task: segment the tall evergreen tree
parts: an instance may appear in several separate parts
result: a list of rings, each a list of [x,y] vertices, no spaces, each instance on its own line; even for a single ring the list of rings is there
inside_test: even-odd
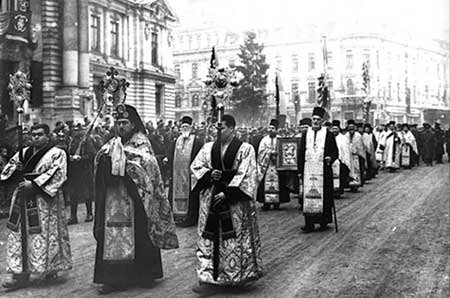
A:
[[[238,120],[242,123],[259,120],[263,114],[267,105],[266,87],[268,75],[266,74],[269,66],[266,62],[266,56],[262,53],[265,45],[255,42],[256,34],[253,32],[246,32],[246,37],[243,45],[240,46],[240,53],[237,53],[241,63],[234,67],[240,78],[239,85],[234,91],[232,98],[234,105],[234,113]]]

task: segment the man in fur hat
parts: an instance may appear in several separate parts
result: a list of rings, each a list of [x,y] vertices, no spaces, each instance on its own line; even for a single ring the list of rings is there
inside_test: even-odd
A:
[[[196,224],[198,219],[199,198],[198,193],[191,191],[191,183],[189,166],[201,148],[203,143],[196,135],[192,133],[192,118],[188,116],[184,116],[181,121],[181,134],[171,146],[169,150],[168,162],[171,170],[171,176],[169,188],[169,201],[171,202],[174,215],[175,223],[181,226],[190,226]]]
[[[320,224],[320,230],[326,229],[327,225],[332,222],[333,193],[333,181],[332,164],[338,158],[339,153],[334,136],[328,131],[326,127],[322,127],[322,123],[325,112],[324,108],[318,107],[313,108],[312,123],[312,127],[308,129],[300,144],[299,165],[299,170],[303,178],[303,213],[305,220],[305,226],[301,228],[305,232],[310,232],[314,230],[314,224]]]
[[[290,202],[289,189],[287,186],[287,172],[278,172],[276,163],[278,139],[277,131],[278,127],[278,122],[276,119],[272,119],[267,129],[268,133],[261,141],[259,145],[257,158],[258,170],[258,180],[260,183],[258,189],[258,193],[257,198],[258,202],[263,203],[262,210],[269,210],[271,205],[275,209],[279,209],[280,203]]]
[[[115,110],[115,126],[116,136],[107,142],[98,152],[95,159],[96,170],[95,175],[95,211],[94,236],[97,242],[94,275],[94,283],[102,284],[99,290],[99,294],[106,294],[135,285],[146,288],[152,286],[154,280],[163,277],[160,249],[169,249],[178,248],[178,241],[175,231],[175,225],[169,202],[165,194],[163,183],[157,161],[152,152],[150,143],[145,133],[145,128],[135,108],[129,105],[119,104]]]

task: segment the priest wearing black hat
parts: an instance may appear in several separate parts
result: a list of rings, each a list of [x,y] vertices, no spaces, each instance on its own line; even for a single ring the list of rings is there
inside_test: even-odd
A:
[[[287,177],[286,172],[278,172],[276,163],[278,139],[277,131],[278,127],[278,120],[272,118],[267,129],[268,135],[262,138],[259,144],[257,157],[258,175],[258,182],[259,184],[257,194],[257,201],[263,203],[262,210],[264,211],[269,210],[271,205],[275,209],[279,209],[281,203],[289,202],[290,201]]]
[[[384,162],[385,168],[392,172],[396,171],[400,166],[401,140],[397,131],[395,121],[389,121],[389,127],[388,132],[384,141],[383,148],[384,146]]]
[[[189,167],[195,157],[203,145],[203,143],[192,131],[192,118],[188,116],[184,116],[181,120],[181,135],[177,137],[176,141],[172,143],[168,151],[167,161],[169,164],[171,172],[171,177],[169,187],[169,199],[171,203],[174,215],[175,223],[180,226],[191,226],[197,223],[198,218],[199,200],[199,193],[191,191],[190,172]]]
[[[308,129],[304,138],[303,137],[300,144],[299,165],[299,170],[302,175],[303,181],[303,213],[305,220],[305,226],[301,229],[306,232],[310,232],[314,230],[314,224],[320,224],[321,231],[326,229],[327,225],[332,222],[333,192],[333,181],[332,164],[338,157],[339,153],[334,136],[324,127],[322,127],[322,123],[325,112],[324,108],[318,107],[313,108],[312,123],[312,127]]]
[[[347,121],[347,132],[345,135],[350,145],[351,159],[351,164],[349,178],[350,178],[349,185],[352,192],[356,192],[358,188],[364,184],[363,174],[365,165],[366,153],[361,134],[356,130],[356,125],[354,120],[351,119]]]
[[[346,188],[348,184],[349,173],[351,166],[351,158],[350,145],[348,139],[341,133],[340,120],[333,120],[331,124],[331,132],[335,137],[335,138],[339,153],[339,157],[333,164],[333,183],[335,194],[335,196],[340,197],[344,192],[344,188]]]
[[[377,163],[375,153],[377,147],[377,143],[375,138],[372,132],[372,128],[369,123],[365,123],[363,126],[362,140],[366,151],[366,174],[365,179],[370,180],[376,176],[377,168]]]
[[[417,142],[414,136],[410,130],[409,125],[405,122],[402,126],[402,130],[400,134],[401,139],[402,143],[401,148],[401,164],[402,168],[406,168],[407,169],[411,168],[414,164],[415,160],[417,160],[418,153]]]
[[[163,183],[157,161],[152,152],[150,143],[145,133],[145,129],[141,119],[133,106],[121,104],[115,108],[115,122],[116,136],[107,142],[98,152],[95,159],[96,168],[95,179],[95,211],[94,234],[97,244],[94,273],[94,283],[103,284],[99,291],[101,295],[136,285],[147,288],[152,285],[154,280],[163,277],[160,249],[169,249],[178,248],[178,243],[173,216],[168,199],[165,194]]]

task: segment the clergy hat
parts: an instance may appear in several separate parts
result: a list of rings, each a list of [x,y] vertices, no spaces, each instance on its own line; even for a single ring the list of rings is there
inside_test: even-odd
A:
[[[347,119],[347,125],[355,125],[355,121],[353,119],[349,119],[348,121]]]
[[[313,111],[312,116],[318,116],[322,118],[323,118],[325,114],[325,110],[321,107],[314,107]]]
[[[325,128],[326,127],[331,127],[331,122],[327,121],[324,123]]]
[[[279,123],[277,119],[271,119],[270,124],[268,125],[273,126],[278,129],[278,127]]]
[[[183,118],[182,116],[181,123],[182,124],[186,124],[184,123],[191,125],[192,125],[193,120],[192,118],[188,116],[184,116]]]
[[[370,124],[368,123],[364,123],[363,127],[366,128],[370,128],[371,129],[372,128]]]
[[[423,123],[423,127],[425,128],[429,128],[432,126],[428,123]]]
[[[299,124],[301,125],[305,125],[312,126],[312,122],[311,118],[305,118],[301,119]]]
[[[336,127],[335,126],[340,128],[340,121],[338,120],[333,120],[332,123],[332,127]]]
[[[145,133],[145,127],[135,107],[132,106],[127,104],[120,104],[116,106],[115,111],[115,115],[114,115],[116,120],[124,119],[128,119],[135,127],[135,131],[139,131]]]
[[[405,127],[409,128],[409,125],[407,123],[403,123],[402,125],[402,129]]]
[[[396,123],[395,121],[391,121],[387,124],[390,125],[394,125],[395,127]]]

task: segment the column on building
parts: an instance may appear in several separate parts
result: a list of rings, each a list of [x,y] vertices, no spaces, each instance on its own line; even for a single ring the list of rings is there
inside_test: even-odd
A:
[[[71,0],[64,0],[63,27],[63,86],[78,86],[78,75],[79,59],[78,54],[79,56],[78,39],[78,2]]]
[[[78,8],[79,12],[78,16],[79,32],[78,36],[79,40],[79,45],[78,64],[79,62],[78,71],[78,76],[79,84],[81,88],[89,88],[89,59],[90,61],[89,54],[89,5],[88,0],[79,0],[79,6]]]

